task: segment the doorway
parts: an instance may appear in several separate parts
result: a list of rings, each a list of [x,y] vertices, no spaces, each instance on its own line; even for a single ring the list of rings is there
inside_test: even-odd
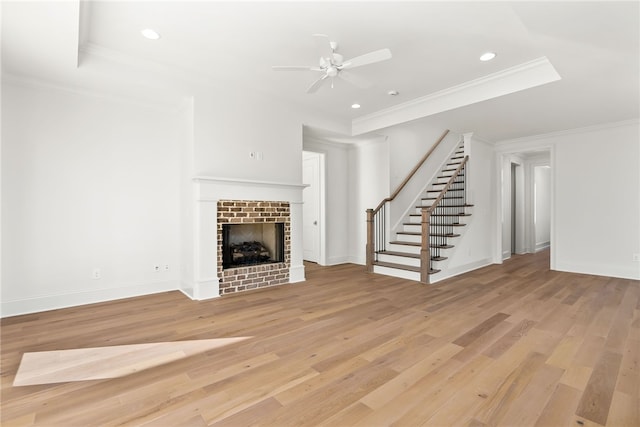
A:
[[[324,226],[324,154],[315,152],[303,151],[303,184],[308,185],[303,191],[303,260],[324,265],[322,230]]]
[[[519,164],[511,162],[511,192],[510,221],[511,225],[510,230],[511,235],[510,244],[510,254],[512,255],[517,253],[517,237],[519,237],[517,232],[518,218],[518,206],[519,192],[518,172]]]
[[[502,177],[498,182],[498,191],[499,199],[498,208],[502,214],[498,216],[498,236],[497,240],[499,248],[496,252],[496,262],[501,262],[515,254],[534,253],[541,250],[550,249],[550,261],[551,269],[555,268],[553,245],[553,195],[554,191],[553,180],[553,150],[549,147],[541,147],[527,151],[518,151],[498,153],[499,173]]]

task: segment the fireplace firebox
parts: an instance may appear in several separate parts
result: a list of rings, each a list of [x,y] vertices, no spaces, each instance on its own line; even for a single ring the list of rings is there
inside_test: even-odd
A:
[[[222,224],[222,245],[223,269],[228,269],[249,266],[284,262],[284,252],[285,240],[284,223],[264,223]]]

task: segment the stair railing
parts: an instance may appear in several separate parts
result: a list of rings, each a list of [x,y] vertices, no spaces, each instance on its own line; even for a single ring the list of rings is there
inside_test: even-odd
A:
[[[421,209],[421,228],[420,277],[420,282],[424,284],[430,284],[430,274],[433,270],[433,262],[440,257],[440,250],[447,248],[447,236],[451,237],[454,233],[454,223],[451,219],[460,214],[466,204],[466,177],[465,170],[469,156],[467,155],[455,171],[439,194],[431,205]],[[456,198],[446,198],[448,192],[454,193]]]
[[[402,190],[438,146],[444,139],[450,130],[446,130],[410,172],[407,176],[390,197],[383,199],[375,209],[367,209],[367,233],[366,256],[366,267],[368,272],[373,272],[373,266],[377,259],[377,252],[386,250],[386,205],[395,199]]]

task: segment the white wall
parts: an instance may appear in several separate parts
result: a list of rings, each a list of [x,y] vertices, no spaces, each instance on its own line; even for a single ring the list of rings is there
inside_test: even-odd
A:
[[[633,261],[633,254],[640,253],[640,127],[636,120],[561,132],[524,139],[500,142],[497,146],[500,152],[512,152],[544,149],[551,150],[551,218],[550,225],[551,267],[557,270],[625,278],[640,279],[640,263]]]
[[[426,122],[414,122],[387,128],[377,132],[387,137],[389,147],[389,193],[382,198],[390,196],[406,178],[411,171],[441,136],[445,130]],[[449,157],[461,140],[461,135],[450,132],[438,146],[390,205],[388,214],[390,223],[392,228],[399,226],[405,217],[416,204],[416,198],[420,195],[439,173],[443,164]]]
[[[350,199],[348,181],[349,177],[348,164],[349,145],[316,139],[306,136],[303,142],[304,150],[325,154],[325,178],[326,182],[325,191],[325,261],[326,265],[333,265],[348,262],[349,258],[349,224],[348,215]]]
[[[279,100],[259,94],[254,94],[241,88],[237,90],[227,89],[215,92],[204,90],[195,96],[195,154],[194,175],[199,176],[208,176],[290,183],[300,183],[302,178],[303,124],[311,124],[326,129],[343,131],[347,126],[286,104]],[[262,160],[250,159],[249,152],[262,152]]]
[[[117,100],[42,86],[2,83],[2,244],[4,248],[2,262],[2,316],[68,306],[177,288],[180,271],[180,213],[179,202],[180,144],[185,128],[182,114],[166,110],[152,109]],[[101,269],[101,280],[91,279],[95,268]],[[154,265],[161,265],[160,272],[154,271]]]
[[[633,261],[633,253],[640,253],[640,166],[638,160],[640,156],[639,127],[637,123],[628,124],[551,137],[548,140],[556,145],[555,206],[555,223],[556,237],[553,243],[556,256],[556,266],[558,270],[640,279],[640,263]]]
[[[348,177],[350,200],[348,215],[349,227],[349,250],[351,261],[358,264],[365,264],[366,230],[366,210],[375,208],[382,199],[389,196],[389,163],[390,149],[389,144],[383,136],[373,141],[354,145],[349,151]]]

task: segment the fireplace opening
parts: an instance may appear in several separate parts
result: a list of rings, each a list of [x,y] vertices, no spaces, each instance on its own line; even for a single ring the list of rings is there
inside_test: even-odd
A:
[[[248,224],[222,224],[222,243],[223,269],[235,268],[254,265],[284,262],[284,223],[250,223]]]

